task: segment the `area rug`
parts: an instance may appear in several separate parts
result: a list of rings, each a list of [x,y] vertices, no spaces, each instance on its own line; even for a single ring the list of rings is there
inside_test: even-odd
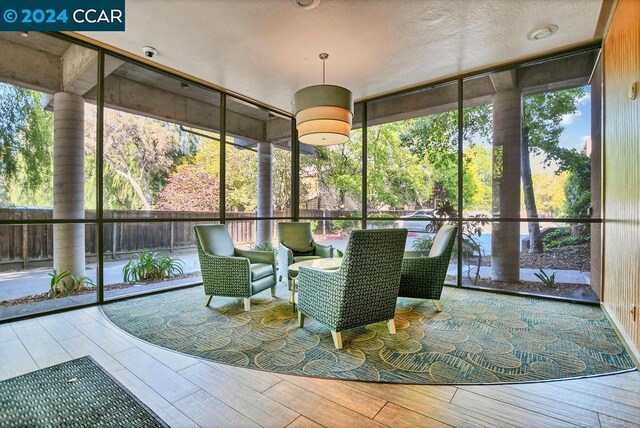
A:
[[[443,296],[443,312],[436,312],[432,302],[399,298],[395,316],[397,335],[390,335],[384,322],[343,332],[344,350],[335,350],[329,329],[309,318],[303,328],[298,328],[296,317],[284,291],[279,289],[279,298],[252,297],[251,312],[244,312],[240,299],[214,298],[210,307],[205,307],[202,286],[104,305],[103,310],[112,322],[138,338],[163,347],[226,364],[273,372],[329,378],[424,384],[457,384],[543,381],[606,374],[634,369],[633,363],[600,307],[446,287]]]
[[[88,356],[77,359],[0,382],[0,427],[51,427],[55,426],[84,427],[168,427],[165,423]]]

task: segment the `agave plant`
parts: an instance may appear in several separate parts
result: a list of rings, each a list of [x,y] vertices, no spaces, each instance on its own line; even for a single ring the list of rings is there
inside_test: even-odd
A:
[[[58,273],[55,267],[49,275],[51,278],[50,285],[50,289],[48,294],[50,298],[53,298],[61,296],[67,296],[72,291],[82,287],[83,286],[87,286],[94,287],[95,285],[94,281],[90,278],[86,276],[75,276],[66,270]]]
[[[551,288],[555,288],[555,278],[556,272],[554,272],[550,275],[549,275],[542,269],[540,269],[540,273],[534,273],[535,276],[539,279],[546,285]]]
[[[152,280],[163,279],[173,276],[182,275],[184,271],[182,260],[165,255],[160,255],[148,251],[144,251],[131,258],[123,268],[123,272],[124,282],[129,283]]]

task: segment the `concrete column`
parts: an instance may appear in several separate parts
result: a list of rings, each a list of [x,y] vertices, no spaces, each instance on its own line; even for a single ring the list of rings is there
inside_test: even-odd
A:
[[[53,219],[84,219],[84,101],[82,97],[68,93],[61,92],[54,95],[54,139],[53,162],[53,199],[54,203],[53,214]],[[81,224],[56,224],[54,228],[54,267],[58,272],[67,271],[76,276],[81,276],[85,274],[85,226]]]
[[[498,217],[518,218],[520,213],[521,152],[522,114],[522,98],[519,89],[507,89],[496,92],[493,98],[493,216]],[[495,222],[492,228],[492,240],[491,257],[492,279],[507,282],[519,281],[519,232],[520,224],[516,222]]]
[[[257,217],[273,217],[273,198],[272,183],[273,179],[272,172],[272,143],[260,142],[258,146],[257,187]],[[273,221],[269,220],[257,221],[256,239],[256,243],[261,243],[265,241],[272,241]]]

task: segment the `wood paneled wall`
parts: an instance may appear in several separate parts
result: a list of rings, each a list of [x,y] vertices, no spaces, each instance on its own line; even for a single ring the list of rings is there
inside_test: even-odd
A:
[[[605,139],[604,197],[605,201],[604,244],[604,280],[603,301],[607,310],[635,348],[636,356],[640,355],[640,143],[640,94],[633,100],[629,98],[633,83],[640,91],[640,0],[619,0],[604,45]],[[634,322],[631,310],[634,303],[636,307],[636,318]]]

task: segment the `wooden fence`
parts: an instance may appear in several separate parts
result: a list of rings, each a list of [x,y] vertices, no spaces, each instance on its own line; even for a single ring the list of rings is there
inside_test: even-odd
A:
[[[219,216],[217,212],[136,211],[121,210],[111,210],[103,212],[105,219],[114,220],[141,219],[167,219],[161,222],[120,222],[104,224],[104,254],[109,258],[126,257],[132,253],[147,249],[155,251],[169,251],[194,248],[195,240],[193,233],[193,226],[199,223],[199,218]],[[0,225],[0,270],[19,268],[25,268],[29,265],[50,265],[53,255],[53,224],[30,224],[28,225]],[[331,210],[300,210],[301,217],[327,218],[327,220],[314,220],[315,234],[329,234],[360,227],[359,221],[348,218],[362,215],[358,212]],[[241,245],[256,243],[256,212],[227,212],[227,226],[234,241]],[[50,220],[54,217],[51,209],[0,209],[0,220]],[[85,247],[87,256],[91,258],[97,254],[97,226],[93,224],[85,224]],[[95,211],[87,210],[84,217],[88,220],[96,219]],[[289,212],[279,211],[274,213],[274,217],[290,216]],[[171,221],[176,218],[192,218],[194,221]],[[386,212],[397,217],[408,212]],[[274,236],[276,236],[277,221],[273,221]],[[331,218],[344,218],[340,220],[328,220]]]
[[[105,218],[112,220],[121,219],[125,220],[135,218],[166,219],[166,222],[120,222],[104,224],[104,252],[106,257],[116,259],[142,250],[165,251],[171,252],[182,249],[195,248],[194,225],[201,223],[198,218],[217,217],[219,213],[150,211],[139,212],[133,211],[105,211]],[[53,257],[53,224],[31,224],[27,225],[0,225],[0,270],[25,268],[29,265],[38,266],[49,265]],[[238,244],[247,244],[254,243],[256,239],[256,226],[255,213],[245,212],[241,213],[229,213],[227,225],[233,239]],[[38,209],[0,209],[0,220],[50,220],[53,216],[52,210]],[[97,254],[97,224],[85,224],[85,247],[87,256],[91,258]],[[87,220],[95,219],[95,211],[86,211],[85,216]],[[172,221],[172,218],[193,218],[193,221]],[[288,213],[278,212],[273,216],[282,216]],[[278,222],[274,221],[274,235]]]

